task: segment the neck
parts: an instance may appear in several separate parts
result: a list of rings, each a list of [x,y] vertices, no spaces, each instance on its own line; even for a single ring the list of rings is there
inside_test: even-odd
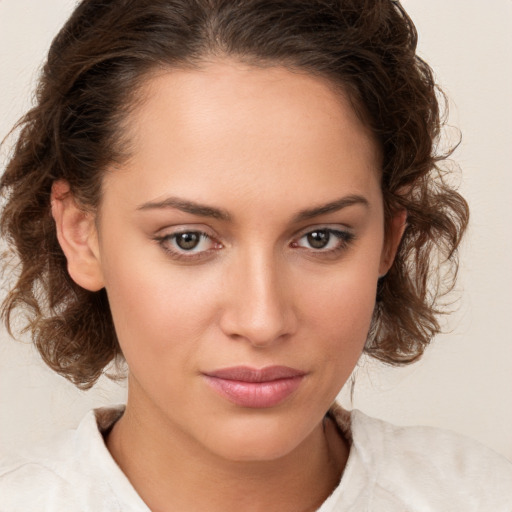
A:
[[[327,418],[317,426],[307,439],[291,452],[275,460],[263,461],[237,461],[227,460],[212,453],[196,443],[183,432],[174,428],[164,420],[159,420],[146,413],[139,415],[129,401],[124,415],[115,425],[107,439],[107,447],[138,493],[153,512],[200,510],[228,512],[242,510],[250,512],[299,511],[304,512],[316,510],[338,484],[348,456],[348,446],[331,420]]]

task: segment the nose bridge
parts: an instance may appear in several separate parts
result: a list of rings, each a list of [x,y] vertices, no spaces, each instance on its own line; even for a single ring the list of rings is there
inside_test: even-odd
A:
[[[283,263],[272,249],[259,247],[249,247],[239,253],[229,272],[227,292],[230,296],[223,314],[223,323],[224,331],[231,336],[245,338],[256,346],[266,346],[294,331],[294,316],[290,290],[286,284],[286,273],[283,267]]]

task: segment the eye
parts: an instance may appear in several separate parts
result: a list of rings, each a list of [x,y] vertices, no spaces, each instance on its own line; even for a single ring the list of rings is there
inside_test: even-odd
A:
[[[186,251],[192,251],[196,249],[201,250],[201,244],[204,245],[207,238],[203,233],[195,232],[187,232],[176,234],[171,236],[171,239],[176,246],[180,249]]]
[[[323,252],[329,252],[339,250],[344,248],[353,240],[354,236],[351,232],[344,231],[328,228],[322,228],[313,230],[306,233],[291,245],[291,246]]]
[[[200,231],[187,230],[156,237],[155,239],[159,244],[172,258],[179,259],[189,259],[206,256],[213,250],[221,248],[221,244],[213,239],[207,233]]]

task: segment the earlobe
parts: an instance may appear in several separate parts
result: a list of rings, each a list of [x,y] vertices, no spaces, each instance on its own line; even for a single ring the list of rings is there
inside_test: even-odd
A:
[[[79,207],[71,193],[69,185],[66,181],[60,180],[53,183],[51,197],[51,207],[52,215],[55,221],[58,241],[66,257],[68,270],[71,277],[79,286],[91,291],[97,291],[104,287],[103,278],[100,261],[97,232],[93,214],[85,211]]]
[[[403,209],[394,213],[392,218],[388,222],[386,233],[386,239],[382,253],[379,271],[379,276],[382,277],[386,274],[392,265],[407,224],[407,211]]]

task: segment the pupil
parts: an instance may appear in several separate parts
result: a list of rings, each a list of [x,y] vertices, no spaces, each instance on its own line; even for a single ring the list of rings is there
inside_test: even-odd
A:
[[[195,248],[198,244],[200,240],[200,235],[197,233],[190,232],[192,233],[183,233],[176,236],[176,242],[179,247],[184,250],[190,250]]]
[[[316,231],[312,232],[307,235],[308,242],[310,246],[316,249],[322,249],[329,243],[330,233],[324,230],[322,231]]]

